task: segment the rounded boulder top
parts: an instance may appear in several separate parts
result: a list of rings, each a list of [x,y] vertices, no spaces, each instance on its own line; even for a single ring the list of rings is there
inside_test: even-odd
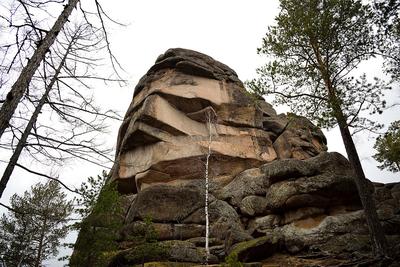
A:
[[[141,79],[135,88],[134,96],[140,92],[144,88],[146,84],[152,81],[159,71],[170,69],[174,69],[185,74],[219,80],[224,80],[241,84],[236,72],[226,65],[218,61],[207,55],[193,50],[181,48],[172,48],[169,49],[158,57],[155,63]]]

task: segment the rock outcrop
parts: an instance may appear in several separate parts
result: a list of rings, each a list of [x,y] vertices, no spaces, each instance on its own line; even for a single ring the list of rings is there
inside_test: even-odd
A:
[[[160,242],[168,245],[169,253],[163,260],[200,263],[205,259],[204,243],[205,227],[204,201],[205,197],[204,177],[206,156],[210,147],[210,195],[209,199],[211,262],[221,262],[231,252],[237,253],[241,261],[261,261],[277,253],[296,255],[300,253],[315,252],[332,255],[365,251],[369,249],[368,232],[349,163],[341,154],[327,152],[327,140],[321,131],[305,118],[291,114],[277,114],[271,105],[247,92],[234,71],[227,66],[201,53],[183,49],[171,49],[160,56],[136,87],[132,101],[119,132],[115,165],[112,172],[112,180],[118,182],[118,190],[130,199],[120,239],[123,249],[115,258],[124,258],[130,248],[129,237],[147,216],[151,217]],[[391,242],[400,241],[400,184],[371,184],[379,207],[378,213]],[[116,262],[135,263],[126,259]]]
[[[245,170],[279,159],[291,158],[304,159],[317,155],[326,149],[326,140],[321,131],[304,118],[294,116],[277,115],[272,106],[261,99],[256,99],[248,94],[234,71],[227,66],[205,55],[194,51],[181,49],[171,49],[158,58],[155,64],[136,86],[134,96],[119,132],[117,148],[117,162],[112,177],[119,182],[121,193],[136,193],[152,185],[158,184],[178,186],[182,186],[191,181],[204,178],[204,159],[208,148],[210,134],[212,140],[210,144],[212,152],[210,174],[215,185],[222,186],[228,184],[234,177]]]

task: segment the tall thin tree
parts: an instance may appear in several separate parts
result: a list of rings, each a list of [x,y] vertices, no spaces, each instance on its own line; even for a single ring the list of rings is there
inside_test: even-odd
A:
[[[53,167],[65,165],[65,161],[71,159],[79,159],[87,161],[105,168],[112,161],[111,154],[111,149],[106,146],[101,139],[102,134],[106,131],[108,120],[120,120],[120,116],[111,110],[104,111],[94,104],[92,88],[88,82],[102,81],[106,83],[111,82],[123,82],[115,68],[110,72],[97,74],[98,65],[104,63],[102,57],[108,54],[114,67],[115,58],[111,52],[103,17],[108,17],[98,2],[93,0],[93,7],[99,13],[86,11],[80,6],[81,12],[72,20],[64,25],[54,41],[42,58],[39,68],[34,72],[17,109],[12,116],[12,120],[8,124],[8,128],[0,143],[0,148],[11,151],[12,155],[0,184],[0,197],[4,190],[6,183],[15,166],[31,173],[52,179],[58,179],[52,175],[48,175],[45,171],[33,170],[28,166],[17,163],[18,158],[22,151],[37,163]],[[25,57],[36,54],[38,49],[43,43],[42,35],[49,36],[49,31],[45,30],[46,24],[36,18],[43,17],[42,13],[50,4],[59,8],[64,1],[52,0],[43,2],[30,0],[14,0],[18,4],[8,6],[10,13],[8,17],[3,15],[4,9],[0,13],[0,28],[5,22],[10,28],[10,34],[15,34],[15,44],[0,43],[0,53],[4,56],[0,65],[0,86],[6,87],[26,62]],[[69,44],[77,31],[81,32],[79,38],[69,50]],[[43,85],[50,90],[45,98],[42,91]],[[5,102],[10,97],[4,97],[5,101],[1,107],[7,106]],[[44,21],[51,20],[45,13]],[[38,120],[38,113],[42,114]],[[65,6],[63,12],[69,7]],[[52,88],[48,88],[50,82]],[[67,189],[69,187],[61,183]]]
[[[42,262],[47,259],[52,255],[56,255],[61,239],[67,235],[68,231],[67,221],[73,209],[72,202],[66,199],[66,194],[61,191],[61,188],[56,181],[49,181],[44,184],[39,183],[31,187],[31,191],[26,191],[22,196],[14,195],[11,199],[11,206],[16,212],[10,212],[7,217],[4,213],[0,221],[0,242],[4,243],[6,249],[4,259],[11,266],[41,266]]]
[[[70,52],[73,47],[79,36],[80,31],[78,29],[73,37],[71,35],[71,39],[61,60],[61,61],[49,83],[46,87],[45,90],[28,122],[9,161],[6,168],[0,181],[0,199],[2,195],[10,177],[15,167],[23,149],[26,144],[28,137],[37,121],[39,115],[48,98],[50,92],[56,82],[61,71],[64,66],[68,56],[69,56]]]
[[[316,121],[320,126],[331,127],[338,125],[347,154],[354,171],[354,180],[357,186],[360,198],[363,205],[374,251],[379,255],[388,255],[388,245],[377,215],[371,183],[366,179],[351,133],[350,128],[355,132],[365,129],[373,130],[379,127],[375,122],[361,116],[361,111],[381,112],[386,102],[381,100],[383,90],[389,87],[375,77],[374,82],[369,82],[365,74],[356,79],[351,73],[362,62],[370,58],[374,53],[374,42],[373,27],[370,22],[370,9],[358,0],[309,0],[300,2],[292,0],[280,0],[281,11],[276,18],[277,25],[269,27],[266,35],[263,39],[263,46],[259,49],[259,53],[271,56],[275,59],[257,71],[261,77],[249,83],[251,89],[260,94],[275,94],[278,103],[287,103],[296,111]]]
[[[43,40],[41,40],[36,50],[20,74],[17,80],[9,91],[5,100],[1,107],[0,114],[0,140],[9,123],[9,122],[26,91],[33,76],[44,59],[46,54],[67,21],[73,10],[78,4],[79,0],[69,0],[64,9],[61,13],[51,29],[46,34]]]

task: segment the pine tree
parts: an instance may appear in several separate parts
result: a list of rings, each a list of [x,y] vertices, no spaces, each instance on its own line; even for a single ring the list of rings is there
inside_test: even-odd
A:
[[[306,116],[324,127],[334,127],[338,124],[348,157],[354,171],[354,178],[364,209],[374,251],[377,255],[388,255],[388,245],[377,215],[375,204],[372,195],[371,184],[365,177],[350,129],[353,128],[353,133],[366,129],[372,130],[381,127],[377,123],[360,116],[360,112],[368,110],[372,113],[376,112],[381,113],[385,105],[385,101],[381,101],[383,90],[389,87],[375,77],[374,82],[369,82],[365,74],[357,78],[352,75],[352,71],[362,62],[372,57],[375,52],[375,39],[373,25],[371,21],[371,10],[359,0],[309,0],[305,1],[281,0],[280,5],[281,10],[276,19],[277,25],[269,27],[259,52],[275,59],[259,70],[260,78],[249,83],[251,89],[260,94],[266,94],[270,93],[276,95],[277,102],[287,104],[296,112]]]
[[[372,2],[374,22],[377,27],[377,36],[376,34],[377,47],[379,54],[382,55],[385,60],[384,65],[384,71],[388,74],[395,80],[400,81],[400,7],[400,0],[373,0]]]
[[[87,182],[83,183],[80,188],[81,198],[78,199],[79,208],[76,210],[82,220],[74,226],[79,231],[79,235],[74,247],[74,251],[70,261],[70,266],[106,266],[109,260],[117,248],[117,239],[118,231],[122,226],[123,219],[122,214],[122,207],[120,195],[117,190],[115,183],[107,183],[108,177],[105,171],[100,175],[95,178],[89,177]]]
[[[378,167],[381,169],[387,169],[393,172],[400,172],[400,121],[394,121],[389,127],[386,133],[378,137],[374,146],[377,152],[373,157],[382,164]]]
[[[59,184],[52,180],[44,184],[39,183],[31,187],[31,191],[25,191],[24,196],[13,195],[11,199],[11,208],[14,210],[9,212],[8,216],[4,214],[0,221],[0,242],[5,248],[3,258],[9,266],[19,266],[23,265],[32,266],[41,266],[42,262],[52,256],[56,255],[60,244],[60,240],[66,236],[68,232],[68,218],[72,211],[72,201],[66,200],[66,194],[62,192]]]

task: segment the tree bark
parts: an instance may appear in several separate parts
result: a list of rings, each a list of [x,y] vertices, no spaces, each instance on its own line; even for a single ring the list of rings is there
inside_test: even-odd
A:
[[[342,138],[348,158],[354,172],[354,180],[357,187],[359,196],[364,209],[365,216],[369,230],[370,238],[374,254],[378,256],[389,256],[388,245],[385,235],[379,220],[373,195],[374,191],[373,185],[366,179],[358,154],[347,124],[346,120],[335,93],[334,88],[328,88],[330,102],[333,108],[334,115],[338,123]]]
[[[24,252],[27,250],[27,243],[31,241],[29,237],[29,240],[25,241],[25,245],[23,241],[20,241],[19,243],[19,247],[22,248],[23,248]],[[25,253],[21,253],[20,257],[17,264],[17,267],[20,267],[22,265],[25,255]],[[26,228],[27,228],[25,224],[24,225],[24,226],[21,236],[26,236]],[[23,216],[25,216],[24,214]]]
[[[341,134],[349,160],[349,161],[352,166],[355,173],[355,181],[362,204],[364,209],[365,215],[369,229],[370,233],[370,237],[375,255],[384,256],[389,256],[388,245],[385,235],[379,220],[373,195],[373,188],[369,181],[366,178],[355,146],[349,130],[346,124],[341,126],[339,122],[339,126]]]
[[[18,78],[8,93],[4,103],[2,104],[0,112],[0,140],[5,130],[9,125],[9,121],[10,121],[21,99],[26,91],[33,76],[39,66],[41,61],[45,58],[46,53],[47,53],[54,42],[58,34],[62,29],[65,24],[68,20],[68,18],[79,1],[80,0],[69,0],[64,9],[58,18],[41,43],[35,51],[32,57],[27,64],[23,69]]]
[[[45,236],[45,232],[47,220],[47,216],[46,218],[45,216],[40,237],[38,250],[37,252],[37,256],[35,260],[35,267],[40,267],[42,260],[41,262],[43,246],[43,241]]]
[[[361,201],[363,206],[365,216],[369,230],[370,238],[374,254],[378,256],[390,256],[389,247],[377,214],[375,202],[373,196],[373,189],[371,184],[366,178],[354,143],[348,127],[346,118],[342,110],[341,105],[337,97],[335,89],[332,83],[327,65],[328,63],[324,62],[320,53],[317,43],[310,38],[310,42],[318,64],[318,68],[323,79],[327,92],[329,104],[330,104],[339,127],[348,158],[354,172],[354,179],[358,192]]]
[[[72,47],[75,41],[75,36],[73,36],[63,57],[52,78],[50,82],[46,88],[44,93],[38,103],[17,145],[10,159],[6,168],[0,181],[0,199],[4,191],[17,162],[22,151],[25,146],[27,139],[32,130],[43,107],[46,102],[47,98],[61,71],[64,65]]]

